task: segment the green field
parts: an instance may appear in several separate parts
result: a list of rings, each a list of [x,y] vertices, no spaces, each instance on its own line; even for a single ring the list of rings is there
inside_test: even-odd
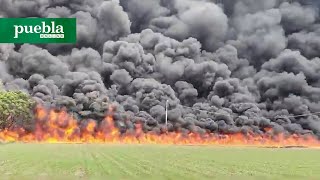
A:
[[[174,146],[132,145],[115,145],[53,144],[4,144],[0,146],[0,169],[1,179],[109,179],[320,179],[320,150],[312,149],[280,149],[244,148],[236,147],[232,148],[220,147]]]

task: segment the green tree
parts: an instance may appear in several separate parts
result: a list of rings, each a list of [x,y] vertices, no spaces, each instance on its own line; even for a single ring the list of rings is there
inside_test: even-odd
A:
[[[30,98],[30,96],[23,92],[19,91],[8,91],[0,90],[0,129],[10,128],[16,126],[20,126],[29,129],[34,123],[33,124],[32,110],[35,106],[35,102]]]

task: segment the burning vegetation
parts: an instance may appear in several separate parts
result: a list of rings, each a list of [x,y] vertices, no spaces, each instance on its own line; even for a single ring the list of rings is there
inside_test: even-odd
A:
[[[110,108],[104,119],[98,123],[94,120],[84,120],[80,122],[64,110],[56,110],[48,109],[38,106],[35,110],[35,126],[33,130],[27,131],[21,127],[13,126],[0,131],[0,140],[6,142],[42,143],[113,143],[136,144],[158,144],[191,145],[220,145],[243,146],[272,147],[320,147],[320,142],[315,136],[309,135],[281,134],[283,133],[274,134],[273,129],[265,129],[265,134],[256,134],[252,132],[228,134],[222,134],[210,132],[183,132],[178,129],[169,132],[165,125],[161,129],[146,130],[141,122],[137,122],[133,129],[122,129],[116,126],[117,123],[114,119],[114,110]]]
[[[30,126],[18,126],[2,123],[1,140],[6,141],[37,142],[108,142],[131,143],[188,144],[235,144],[270,146],[295,145],[318,146],[320,135],[320,87],[320,27],[319,2],[315,0],[225,0],[221,1],[209,0],[79,0],[46,0],[22,1],[0,0],[0,17],[62,17],[77,18],[77,43],[73,45],[67,44],[0,44],[0,78],[6,91],[21,91],[27,94],[39,105],[33,114],[33,118],[23,118],[17,113],[17,121],[28,119]],[[165,107],[168,100],[168,124],[165,126]],[[9,110],[17,110],[21,106],[17,106]]]

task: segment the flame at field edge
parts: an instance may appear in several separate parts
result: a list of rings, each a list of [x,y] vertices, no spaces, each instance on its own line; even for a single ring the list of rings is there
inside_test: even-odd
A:
[[[35,128],[31,133],[22,128],[5,129],[0,132],[0,141],[5,142],[41,143],[67,143],[65,144],[78,143],[107,144],[151,144],[174,145],[203,145],[226,146],[243,146],[266,147],[299,147],[320,148],[320,142],[315,136],[309,135],[298,135],[294,134],[290,135],[281,134],[273,135],[270,133],[273,129],[266,129],[266,133],[261,135],[252,133],[242,134],[244,133],[229,134],[201,133],[203,134],[193,133],[185,134],[181,132],[172,132],[156,133],[151,131],[149,132],[144,132],[140,123],[136,124],[135,130],[128,130],[123,133],[115,126],[111,108],[104,119],[99,124],[93,120],[87,120],[85,124],[81,124],[73,117],[65,111],[56,111],[52,109],[46,109],[42,107],[37,107],[35,113]]]

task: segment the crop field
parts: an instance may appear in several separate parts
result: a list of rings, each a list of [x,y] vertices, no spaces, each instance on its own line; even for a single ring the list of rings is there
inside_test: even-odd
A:
[[[0,150],[0,167],[1,179],[109,179],[320,179],[320,150],[314,149],[301,149],[295,148],[285,149],[263,148],[225,147],[187,146],[131,145],[99,145],[77,144],[2,144]]]

